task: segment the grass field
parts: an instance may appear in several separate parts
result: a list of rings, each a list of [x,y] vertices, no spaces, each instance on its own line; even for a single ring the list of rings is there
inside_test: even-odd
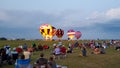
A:
[[[91,50],[88,48],[87,49],[87,57],[80,57],[79,55],[81,52],[81,50],[77,48],[75,48],[73,53],[71,54],[67,54],[67,58],[63,59],[61,59],[55,60],[57,64],[61,65],[66,66],[69,68],[120,68],[120,51],[116,51],[113,47],[110,47],[106,49],[106,54],[98,54],[100,55],[91,54]],[[33,40],[35,41],[31,40],[27,40],[29,41],[24,40],[22,41],[0,41],[0,47],[1,49],[4,45],[9,44],[10,44],[11,48],[16,47],[19,45],[23,45],[25,43],[29,46],[33,45],[32,44],[32,42],[34,42],[38,45],[39,43],[43,45],[46,44],[50,46],[50,49],[49,50],[39,51],[34,52],[32,56],[31,57],[31,64],[32,64],[37,60],[35,59],[39,58],[39,54],[42,52],[44,53],[46,58],[48,58],[52,55],[50,53],[52,48],[51,48],[55,42],[57,45],[58,41],[47,41]],[[62,45],[63,44],[67,47],[69,46],[67,45],[71,42],[76,42],[74,41],[64,41],[66,40],[62,41]],[[2,65],[4,66],[0,67],[1,68],[14,68],[14,65]],[[79,43],[84,42],[86,42],[90,40],[85,40],[83,41],[79,41]],[[98,42],[100,42],[99,40]]]

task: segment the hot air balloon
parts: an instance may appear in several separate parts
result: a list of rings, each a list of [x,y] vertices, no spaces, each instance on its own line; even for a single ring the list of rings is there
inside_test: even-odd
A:
[[[51,39],[53,39],[51,38],[55,35],[56,29],[56,28],[48,24],[42,24],[40,27],[40,32],[41,34],[46,40]]]
[[[64,30],[60,29],[57,29],[56,34],[56,35],[59,39],[63,37],[62,36],[64,35]]]
[[[81,37],[82,33],[80,31],[76,31],[75,34],[76,39],[79,39]]]
[[[55,36],[56,32],[56,28],[52,26],[52,30],[49,35],[49,36],[52,41],[53,36]]]
[[[70,31],[69,29],[67,33],[68,37],[68,38],[73,39],[75,34],[75,31],[72,29],[70,29]]]

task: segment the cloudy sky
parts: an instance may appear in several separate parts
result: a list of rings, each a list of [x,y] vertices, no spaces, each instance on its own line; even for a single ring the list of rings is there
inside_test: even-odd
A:
[[[56,27],[56,28],[60,28],[64,29],[65,33],[63,37],[65,39],[67,39],[67,33],[66,33],[69,29],[73,29],[76,31],[80,31],[82,32],[82,36],[81,39],[98,39],[96,38],[103,39],[120,39],[120,0],[0,0],[0,37],[13,38],[17,38],[36,39],[43,39],[39,31],[39,26],[42,24],[46,23]],[[54,38],[56,38],[55,36]]]

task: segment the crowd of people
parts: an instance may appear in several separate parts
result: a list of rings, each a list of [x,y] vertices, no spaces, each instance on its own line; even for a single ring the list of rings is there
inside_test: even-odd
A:
[[[114,47],[115,49],[115,50],[119,51],[120,49],[120,41],[116,41],[112,40],[108,42],[104,41],[100,42],[98,42],[91,40],[90,42],[86,42],[80,43],[78,41],[74,43],[70,43],[67,45],[62,44],[61,40],[60,42],[59,40],[58,44],[54,43],[52,48],[50,49],[52,49],[51,54],[52,54],[48,59],[44,57],[44,53],[41,53],[39,58],[35,60],[38,60],[34,62],[36,63],[32,64],[30,63],[31,61],[32,52],[37,51],[41,51],[51,48],[47,45],[40,45],[42,44],[36,45],[33,41],[32,46],[28,46],[26,43],[23,45],[19,45],[21,46],[11,48],[9,44],[8,46],[8,44],[4,46],[4,47],[0,49],[0,66],[4,64],[14,65],[15,63],[15,68],[56,68],[58,67],[56,62],[54,61],[60,59],[65,59],[70,52],[70,54],[74,53],[74,49],[77,48],[79,49],[81,54],[79,55],[82,56],[86,57],[87,55],[87,48],[91,49],[91,54],[106,54],[106,53],[105,49],[109,47]]]
[[[20,58],[21,59],[23,60],[23,58],[25,62],[25,59],[27,61],[28,60],[30,64],[30,58],[32,54],[32,52],[36,51],[40,51],[45,49],[49,49],[49,46],[45,45],[42,46],[40,43],[38,46],[38,48],[35,43],[32,43],[32,46],[29,46],[25,43],[24,45],[20,45],[17,47],[11,47],[11,46],[7,44],[2,48],[0,48],[0,66],[4,65],[5,64],[13,65],[16,64],[17,60],[20,60],[18,62],[22,63],[21,62]],[[17,68],[19,68],[17,64],[16,67]],[[24,57],[23,56],[24,54]]]

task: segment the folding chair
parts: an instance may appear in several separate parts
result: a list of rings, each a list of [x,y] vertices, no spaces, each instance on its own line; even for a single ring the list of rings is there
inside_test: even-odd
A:
[[[15,68],[31,68],[30,65],[30,59],[17,59],[16,62]]]

